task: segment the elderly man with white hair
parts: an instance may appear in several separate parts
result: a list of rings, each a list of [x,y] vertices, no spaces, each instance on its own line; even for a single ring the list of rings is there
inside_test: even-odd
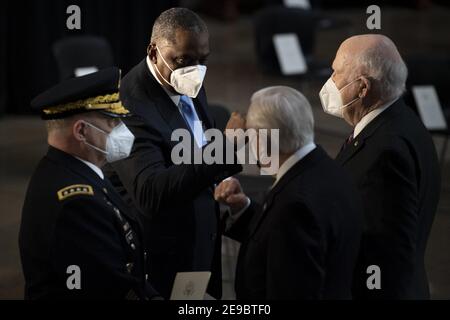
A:
[[[351,37],[342,43],[333,62],[334,73],[321,90],[320,97],[325,112],[345,119],[353,128],[353,132],[344,144],[336,159],[352,176],[362,196],[364,208],[365,226],[355,276],[353,293],[356,298],[369,299],[429,299],[429,288],[424,263],[425,249],[439,198],[440,182],[436,152],[430,135],[411,109],[405,105],[401,97],[405,87],[407,68],[393,42],[385,36],[372,34]]]
[[[362,206],[358,200],[357,192],[341,167],[336,164],[320,147],[314,144],[314,122],[310,104],[300,92],[288,87],[278,86],[262,89],[253,95],[248,112],[246,127],[250,129],[279,129],[279,169],[276,175],[276,181],[267,195],[262,207],[251,201],[244,194],[238,181],[233,178],[225,180],[215,189],[215,199],[230,206],[234,214],[235,222],[231,225],[227,235],[241,242],[235,282],[237,299],[350,299],[352,278],[362,229]],[[261,159],[260,148],[257,157]]]

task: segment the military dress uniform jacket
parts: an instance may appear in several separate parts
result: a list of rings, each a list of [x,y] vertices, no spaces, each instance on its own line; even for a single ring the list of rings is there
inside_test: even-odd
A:
[[[106,179],[102,180],[94,171],[81,161],[70,155],[50,146],[47,154],[40,162],[30,182],[23,209],[19,238],[20,251],[25,280],[25,299],[149,299],[158,295],[147,281],[144,267],[146,256],[143,247],[141,227],[132,210],[119,197]]]

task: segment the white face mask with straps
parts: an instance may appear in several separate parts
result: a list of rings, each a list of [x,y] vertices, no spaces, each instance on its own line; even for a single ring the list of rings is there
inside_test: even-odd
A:
[[[197,65],[180,68],[173,70],[168,64],[162,55],[158,47],[156,46],[157,51],[162,59],[164,63],[171,71],[170,82],[165,79],[160,72],[157,66],[155,64],[155,68],[158,73],[165,82],[174,88],[175,91],[182,95],[188,96],[192,98],[196,98],[202,86],[204,78],[206,74],[207,68],[205,65]]]
[[[106,145],[106,151],[100,148],[91,144],[84,140],[84,143],[90,147],[106,155],[106,159],[108,163],[114,162],[129,157],[134,141],[135,137],[123,122],[118,125],[109,133],[103,130],[88,122],[83,120],[84,123],[93,128],[101,132],[107,136]]]
[[[349,106],[359,99],[361,97],[357,97],[348,103],[344,105],[342,99],[341,95],[341,91],[356,81],[361,79],[360,76],[346,85],[340,89],[338,89],[331,76],[324,85],[321,90],[319,94],[321,102],[324,112],[342,118],[344,117],[343,110]]]

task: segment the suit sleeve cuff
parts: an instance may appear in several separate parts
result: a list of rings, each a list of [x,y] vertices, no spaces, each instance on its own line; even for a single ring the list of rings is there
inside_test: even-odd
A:
[[[246,204],[242,209],[235,213],[232,213],[231,210],[228,210],[228,216],[226,222],[226,228],[227,230],[232,227],[232,226],[244,213],[250,206],[251,204],[251,200],[247,196],[246,200],[247,200]]]

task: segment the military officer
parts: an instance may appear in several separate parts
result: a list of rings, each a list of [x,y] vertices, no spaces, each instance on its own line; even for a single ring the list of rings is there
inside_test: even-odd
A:
[[[35,98],[31,104],[33,109],[40,111],[47,127],[49,149],[38,165],[29,184],[23,208],[19,239],[21,258],[25,281],[25,299],[151,299],[160,297],[148,281],[148,277],[145,273],[146,255],[143,246],[143,235],[136,213],[122,201],[103,174],[101,167],[107,162],[112,162],[128,156],[135,138],[120,119],[130,113],[121,103],[119,96],[120,69],[109,68],[89,75],[64,81]]]

